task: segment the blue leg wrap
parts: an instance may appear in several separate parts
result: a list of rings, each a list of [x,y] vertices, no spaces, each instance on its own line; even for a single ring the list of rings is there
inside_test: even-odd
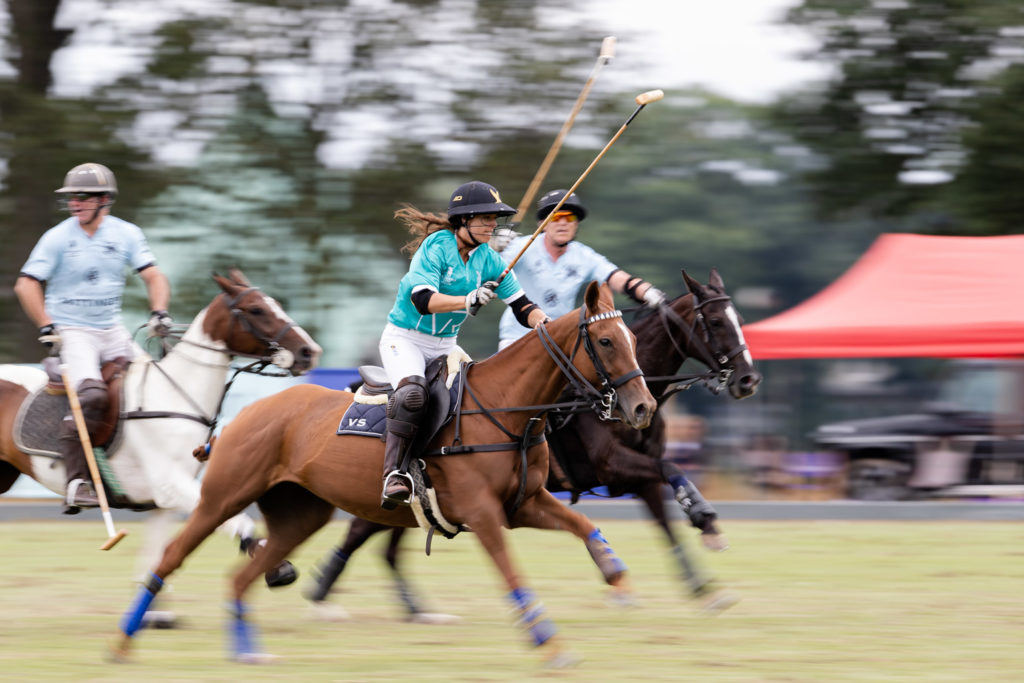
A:
[[[628,568],[624,561],[620,559],[603,536],[599,529],[595,529],[588,537],[588,547],[594,559],[603,570],[603,563],[607,562],[613,573],[617,573],[626,572]],[[605,575],[608,576],[608,572],[604,571]]]
[[[677,490],[685,487],[689,483],[686,477],[680,474],[673,475],[668,478],[668,483],[672,486],[673,490]]]
[[[509,599],[519,613],[519,623],[523,625],[529,633],[535,646],[543,645],[556,634],[557,629],[553,622],[545,616],[545,611],[543,605],[535,599],[531,591],[521,588],[517,588],[507,595]]]
[[[125,614],[121,625],[122,633],[131,638],[141,627],[145,613],[163,585],[163,581],[153,573],[149,578],[140,588],[132,605]]]
[[[237,657],[244,654],[257,653],[261,651],[257,642],[257,628],[246,620],[247,609],[239,599],[228,604],[227,608],[232,617],[228,625],[229,635],[233,649],[233,656]]]

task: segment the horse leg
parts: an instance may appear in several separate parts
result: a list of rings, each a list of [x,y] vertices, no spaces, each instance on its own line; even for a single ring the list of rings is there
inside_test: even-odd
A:
[[[568,531],[582,540],[604,579],[612,588],[612,600],[622,604],[633,604],[632,592],[627,579],[627,567],[614,551],[598,529],[589,518],[563,504],[545,489],[540,489],[536,494],[525,501],[511,521],[512,528],[527,526],[532,528]]]
[[[688,588],[692,597],[703,601],[702,609],[706,612],[715,613],[723,611],[737,602],[739,598],[731,593],[720,590],[713,579],[702,574],[691,560],[684,544],[677,539],[665,511],[665,502],[662,496],[664,488],[660,485],[650,485],[639,491],[638,495],[647,507],[655,523],[661,528],[669,542],[672,552],[680,568],[682,577]]]
[[[170,539],[175,516],[174,511],[158,508],[145,514],[143,542],[136,556],[135,573],[140,582],[145,582],[152,567],[157,564],[167,543]],[[167,629],[176,627],[177,618],[173,611],[155,608],[157,603],[162,601],[153,600],[143,617],[143,627]]]
[[[201,498],[198,505],[178,535],[167,545],[157,566],[147,577],[121,623],[122,637],[114,647],[113,654],[118,660],[126,657],[131,647],[132,639],[143,624],[145,615],[165,581],[204,540],[209,537],[223,521],[242,511],[256,496],[247,497],[241,494],[229,500],[225,499],[213,500],[209,497]]]
[[[294,484],[286,483],[277,485],[260,497],[258,503],[268,530],[266,543],[260,545],[253,555],[252,560],[241,568],[232,579],[233,602],[229,606],[231,617],[232,654],[234,660],[246,663],[261,663],[269,659],[261,650],[257,641],[257,627],[247,619],[248,610],[243,599],[246,591],[256,578],[279,564],[301,543],[326,524],[333,514],[334,506],[306,489]]]
[[[408,620],[414,623],[438,625],[458,623],[462,620],[455,615],[424,610],[419,600],[413,591],[411,586],[398,567],[398,553],[400,542],[407,528],[403,527],[393,527],[389,541],[386,548],[384,558],[391,570],[394,583],[400,600],[406,608],[408,613]]]
[[[323,558],[314,572],[314,583],[305,593],[305,597],[312,602],[317,603],[325,602],[333,586],[344,570],[352,554],[357,550],[370,538],[377,533],[390,527],[386,525],[354,517],[351,521],[346,535],[341,544],[332,549],[327,557]]]
[[[471,528],[504,579],[509,592],[507,596],[518,616],[518,623],[529,635],[535,647],[543,648],[547,666],[558,668],[574,665],[579,659],[564,651],[555,638],[557,629],[554,624],[546,615],[544,605],[538,601],[532,591],[523,585],[507,549],[501,525],[504,519],[504,512],[499,502],[495,500],[491,506],[478,504],[472,514],[466,516],[465,521]]]

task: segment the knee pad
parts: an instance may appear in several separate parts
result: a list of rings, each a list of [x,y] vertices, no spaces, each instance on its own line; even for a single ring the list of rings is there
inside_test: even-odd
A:
[[[426,379],[421,376],[409,376],[401,380],[389,399],[387,407],[387,417],[391,419],[418,423],[420,417],[426,412],[428,397],[428,393]]]

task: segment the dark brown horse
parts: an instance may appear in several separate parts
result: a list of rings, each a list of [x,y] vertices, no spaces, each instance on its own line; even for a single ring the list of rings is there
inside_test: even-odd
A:
[[[146,607],[166,579],[217,526],[255,501],[262,511],[268,531],[267,542],[233,578],[233,654],[239,660],[260,661],[251,624],[246,620],[243,596],[256,576],[285,559],[296,546],[328,522],[335,506],[363,518],[395,526],[431,525],[445,533],[471,528],[504,577],[512,603],[533,640],[558,661],[561,656],[552,640],[554,627],[521,579],[506,548],[502,526],[568,530],[582,540],[610,586],[624,586],[625,567],[591,521],[554,498],[544,487],[548,472],[548,452],[543,436],[545,407],[557,398],[568,381],[585,388],[614,405],[625,422],[639,429],[648,425],[656,405],[635,362],[635,338],[622,321],[609,288],[590,283],[582,307],[529,334],[494,357],[466,367],[454,418],[445,424],[431,442],[412,508],[381,509],[379,496],[384,447],[379,439],[336,435],[341,416],[353,401],[353,394],[312,385],[296,386],[251,404],[230,423],[213,446],[199,504],[178,536],[172,541],[123,622],[119,654],[126,654]]]
[[[316,365],[322,350],[301,327],[296,325],[275,300],[250,284],[241,271],[232,268],[228,277],[212,276],[221,291],[195,318],[175,345],[159,361],[144,355],[131,362],[112,392],[107,438],[94,439],[97,446],[106,446],[108,468],[104,478],[112,507],[154,511],[148,516],[145,567],[151,567],[167,539],[176,514],[192,512],[199,500],[200,485],[197,477],[202,466],[190,455],[194,447],[208,440],[218,417],[232,358],[252,358],[252,368],[277,365],[292,375],[301,375]],[[59,422],[67,408],[67,398],[46,393],[47,373],[31,366],[1,365],[0,370],[0,493],[7,491],[22,473],[58,494],[64,491],[65,473],[55,445]],[[240,510],[238,515],[226,521],[221,530],[251,546],[255,522]],[[29,397],[34,399],[31,410],[21,410]]]
[[[716,515],[677,466],[665,459],[665,422],[660,410],[646,429],[634,431],[614,422],[603,421],[592,411],[573,411],[568,419],[554,417],[549,442],[553,460],[547,486],[550,491],[571,491],[575,503],[580,494],[605,485],[613,497],[631,494],[640,498],[665,534],[692,596],[706,596],[706,607],[717,610],[727,606],[731,598],[727,594],[715,595],[710,581],[697,570],[673,530],[666,513],[663,497],[666,483],[671,485],[691,522],[701,530],[706,547],[720,551],[726,544],[716,525]],[[718,272],[713,269],[707,286],[682,273],[688,292],[672,301],[662,310],[637,320],[630,326],[637,339],[637,359],[651,390],[660,403],[693,380],[710,381],[714,391],[725,389],[736,399],[752,396],[761,380],[743,340],[739,318]],[[304,591],[320,618],[339,618],[343,611],[326,603],[330,591],[352,554],[376,533],[392,527],[358,518],[351,521],[345,540],[319,563],[313,584]],[[397,566],[397,547],[405,529],[394,528],[384,554],[409,619],[422,622],[446,621],[451,618],[426,611]],[[677,369],[690,357],[700,361],[713,372],[704,377],[676,375]]]

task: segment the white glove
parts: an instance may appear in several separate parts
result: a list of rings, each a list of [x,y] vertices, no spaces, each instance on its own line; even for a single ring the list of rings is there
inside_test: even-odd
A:
[[[502,252],[514,238],[518,237],[519,233],[510,228],[498,228],[493,233],[489,244],[492,249],[497,252]]]
[[[488,281],[483,285],[467,294],[465,300],[465,307],[470,316],[475,315],[477,310],[491,301],[497,296],[494,290],[498,285],[495,281]]]
[[[656,308],[665,302],[666,298],[664,293],[652,285],[644,292],[643,299],[646,305],[651,308]]]
[[[150,320],[147,323],[148,333],[150,337],[165,337],[169,335],[172,329],[173,321],[167,312],[162,310],[156,310],[151,312]]]

